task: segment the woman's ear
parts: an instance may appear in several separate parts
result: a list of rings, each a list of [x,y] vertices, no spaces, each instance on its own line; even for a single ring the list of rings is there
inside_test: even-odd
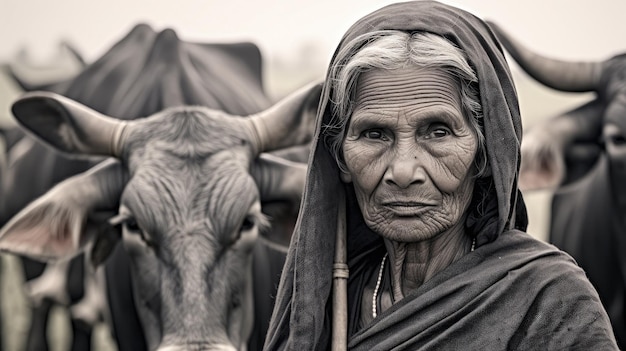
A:
[[[342,182],[347,184],[352,182],[352,176],[347,167],[345,163],[343,152],[342,148],[339,148],[339,150],[334,151],[334,161],[339,170],[340,176],[340,178]],[[343,145],[343,140],[342,143]]]
[[[340,179],[345,183],[350,183],[352,182],[352,178],[351,174],[347,171],[343,170],[340,167]]]

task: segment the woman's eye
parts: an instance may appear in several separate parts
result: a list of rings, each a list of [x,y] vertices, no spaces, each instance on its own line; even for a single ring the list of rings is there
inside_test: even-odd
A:
[[[440,127],[436,127],[438,128],[431,129],[429,133],[428,134],[427,138],[441,138],[447,136],[451,134],[450,130],[448,128]]]
[[[364,136],[369,139],[386,140],[388,139],[381,130],[375,129],[370,129],[372,130],[368,130],[363,133]]]

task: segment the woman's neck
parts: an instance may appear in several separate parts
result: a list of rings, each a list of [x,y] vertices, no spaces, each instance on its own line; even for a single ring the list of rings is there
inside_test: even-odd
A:
[[[392,278],[393,300],[398,301],[411,292],[416,289],[438,272],[444,269],[471,250],[472,240],[466,233],[463,225],[458,225],[428,241],[410,243],[398,242],[384,239],[389,256],[387,261],[391,269]]]

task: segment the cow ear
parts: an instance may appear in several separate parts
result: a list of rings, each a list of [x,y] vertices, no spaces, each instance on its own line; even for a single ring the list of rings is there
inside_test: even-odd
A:
[[[25,94],[12,105],[12,111],[18,122],[42,140],[61,151],[71,153],[114,156],[121,155],[122,145],[121,136],[126,122],[103,115],[77,102],[54,93],[46,92],[34,92]]]
[[[290,161],[270,154],[264,153],[258,157],[251,169],[251,175],[255,180],[259,189],[262,202],[283,201],[289,201],[297,207],[299,205],[304,188],[306,177],[307,167],[305,163]]]
[[[280,251],[285,251],[289,244],[297,218],[299,208],[305,184],[307,168],[305,163],[295,162],[268,154],[262,154],[255,162],[251,170],[251,174],[258,185],[264,212],[270,219],[272,230],[264,233],[264,238],[273,244],[277,244],[276,248],[280,247]]]
[[[565,175],[565,163],[563,155],[563,146],[541,137],[538,133],[528,133],[521,145],[521,163],[519,175],[519,188],[523,191],[528,191],[555,188],[561,183]]]
[[[270,108],[255,115],[246,120],[251,122],[256,138],[255,142],[257,151],[262,152],[268,152],[307,143],[311,140],[315,131],[315,122],[316,114],[322,90],[323,84],[316,82],[308,85],[291,94]]]
[[[30,204],[11,219],[0,231],[0,250],[33,258],[42,261],[53,260],[72,257],[82,252],[89,243],[102,233],[102,224],[104,220],[97,218],[117,210],[119,198],[124,185],[121,166],[118,162],[111,159],[102,163],[85,173],[70,178],[58,184],[47,193]]]
[[[93,231],[87,230],[85,218],[78,212],[62,203],[51,201],[48,197],[44,197],[27,207],[6,224],[0,233],[0,250],[29,257],[38,260],[43,261],[70,258],[82,252],[83,247],[90,241]]]
[[[533,190],[554,188],[562,185],[565,179],[571,179],[570,169],[566,169],[565,155],[571,152],[575,153],[572,144],[577,141],[590,141],[594,143],[601,129],[603,105],[602,100],[596,99],[565,113],[540,122],[524,133],[521,148],[521,161],[519,181],[520,190]],[[585,159],[591,155],[585,153]]]

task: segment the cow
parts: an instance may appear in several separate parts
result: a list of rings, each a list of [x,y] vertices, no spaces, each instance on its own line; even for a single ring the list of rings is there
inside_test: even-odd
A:
[[[22,144],[23,133],[14,120],[10,112],[11,102],[27,89],[44,89],[53,85],[58,85],[73,78],[85,67],[85,62],[81,54],[68,41],[60,41],[53,56],[43,61],[36,61],[32,59],[26,49],[22,49],[13,57],[0,65],[0,184],[3,184],[3,177],[7,171],[7,167],[13,170],[13,163],[27,147],[28,142]],[[41,272],[42,264],[25,258],[21,260],[23,270],[26,274],[25,295],[31,307],[30,321],[26,339],[27,341],[26,350],[46,350],[46,323],[50,305],[48,301],[56,299],[61,295],[67,296],[65,284],[49,285],[43,284],[47,279],[40,280],[35,276]],[[77,279],[82,282],[82,278],[75,273],[71,280]],[[5,199],[2,193],[2,186],[0,186],[0,199]],[[75,337],[80,339],[80,333],[74,332]],[[4,217],[2,209],[0,208],[0,218]],[[67,277],[63,277],[62,281],[68,281]],[[0,207],[2,207],[3,201],[0,201]]]
[[[42,260],[66,260],[84,251],[94,266],[106,259],[107,292],[114,334],[120,350],[232,349],[261,347],[272,306],[271,296],[284,262],[285,247],[273,243],[270,239],[288,240],[294,217],[272,219],[268,235],[259,235],[267,225],[266,205],[289,203],[297,209],[306,167],[267,152],[303,145],[311,138],[320,85],[312,85],[270,109],[260,78],[260,52],[254,44],[200,44],[181,41],[173,30],[167,28],[158,34],[146,25],[138,25],[102,58],[86,68],[62,94],[43,92],[28,94],[14,104],[13,113],[33,136],[61,151],[89,157],[78,161],[93,164],[93,156],[107,159],[91,170],[62,181],[10,219],[0,233],[0,249]],[[79,137],[76,145],[65,144],[68,130],[75,128],[69,138]],[[103,140],[109,137],[114,148],[105,151]],[[123,249],[114,244],[121,239]]]
[[[533,52],[509,35],[495,24],[491,22],[492,27],[509,53],[525,72],[544,85],[557,90],[569,92],[595,92],[595,97],[589,102],[539,123],[525,133],[521,149],[520,187],[528,191],[535,189],[553,189],[549,240],[556,246],[571,254],[585,271],[598,292],[611,320],[620,349],[626,347],[626,254],[626,168],[626,52],[598,62],[569,62],[548,57]]]
[[[34,62],[25,48],[21,49],[14,57],[0,64],[0,180],[1,182],[2,171],[6,165],[7,152],[16,144],[23,135],[19,129],[10,112],[11,103],[21,92],[32,90],[42,90],[69,80],[79,73],[85,66],[85,62],[82,56],[72,44],[66,41],[62,41],[58,44],[56,54],[50,59],[43,62]]]

